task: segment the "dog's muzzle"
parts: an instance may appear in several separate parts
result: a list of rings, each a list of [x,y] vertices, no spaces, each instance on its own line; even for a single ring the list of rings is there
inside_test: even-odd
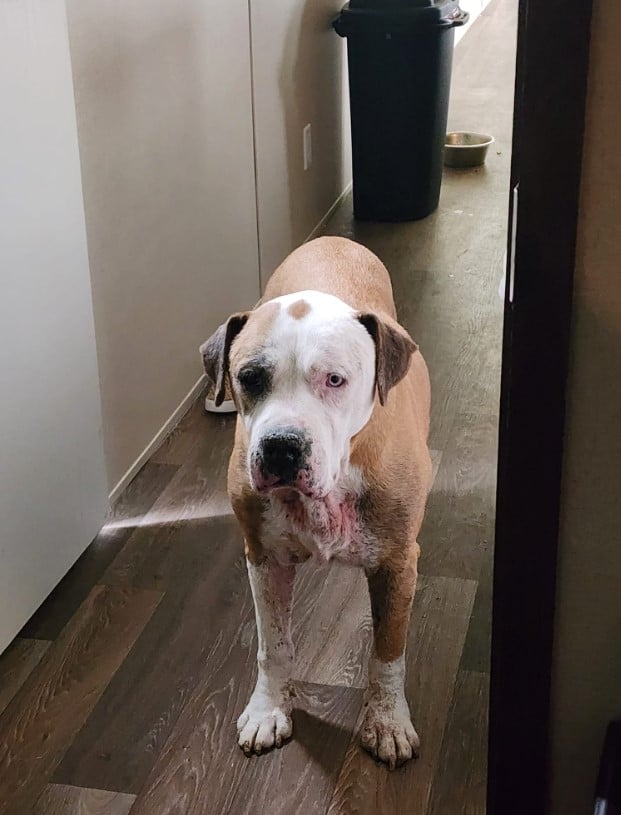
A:
[[[252,461],[252,475],[255,486],[259,491],[265,491],[277,487],[292,487],[307,493],[310,480],[310,473],[309,469],[311,448],[311,442],[305,432],[296,428],[281,428],[270,433],[262,438]]]

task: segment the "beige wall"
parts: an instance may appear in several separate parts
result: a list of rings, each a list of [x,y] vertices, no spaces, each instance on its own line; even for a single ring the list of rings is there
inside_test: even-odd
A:
[[[351,167],[344,43],[331,28],[331,21],[343,4],[341,0],[250,0],[251,8],[256,152],[261,271],[264,283],[277,264],[297,245],[306,239],[351,180]],[[312,125],[313,161],[311,169],[305,172],[303,166],[302,129],[308,123]]]
[[[576,270],[571,369],[568,391],[568,417],[560,552],[555,664],[553,679],[553,813],[560,815],[581,815],[592,812],[592,796],[605,726],[610,718],[621,713],[621,155],[615,135],[621,127],[621,7],[616,0],[602,0],[594,5],[591,58]]]
[[[176,0],[109,0],[68,0],[68,14],[102,397],[105,447],[109,485],[112,489],[174,411],[201,374],[197,346],[232,311],[252,305],[259,293],[253,149],[248,12],[246,0]]]
[[[101,3],[96,0],[67,0],[100,374],[108,481],[111,489],[135,462],[200,376],[196,346],[232,311],[253,305],[259,294],[259,259],[265,281],[279,261],[309,235],[349,183],[351,172],[344,44],[330,27],[341,0],[251,0],[251,21],[246,0],[217,3],[213,0],[132,0]],[[309,122],[313,129],[313,166],[303,171],[302,128]],[[253,142],[250,22],[252,26],[255,134]]]

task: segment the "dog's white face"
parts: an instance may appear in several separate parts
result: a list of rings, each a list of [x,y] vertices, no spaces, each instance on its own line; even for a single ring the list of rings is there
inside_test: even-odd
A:
[[[334,296],[307,290],[267,302],[252,315],[243,331],[249,342],[240,341],[232,348],[230,360],[231,382],[248,436],[248,464],[250,480],[256,490],[262,493],[284,488],[293,488],[312,498],[323,498],[334,488],[349,460],[350,441],[367,423],[373,410],[375,374],[375,344],[353,309]]]
[[[256,491],[264,494],[279,489],[295,489],[312,498],[323,498],[333,489],[348,464],[351,438],[367,424],[373,410],[375,387],[375,343],[354,309],[334,296],[314,291],[304,291],[271,300],[243,318],[243,327],[233,341],[228,362],[231,383],[240,415],[248,433],[248,468],[251,483]],[[225,344],[225,327],[221,327],[218,333],[200,348],[205,361]]]
[[[251,312],[232,315],[200,348],[206,372],[216,386],[216,404],[222,403],[228,374],[239,412],[248,434],[248,470],[251,483],[258,493],[292,489],[313,498],[324,498],[330,493],[347,469],[351,440],[368,423],[374,408],[376,392],[383,407],[390,391],[406,374],[417,346],[409,335],[390,315],[380,312],[359,313],[335,296],[315,291],[303,291],[270,300]]]

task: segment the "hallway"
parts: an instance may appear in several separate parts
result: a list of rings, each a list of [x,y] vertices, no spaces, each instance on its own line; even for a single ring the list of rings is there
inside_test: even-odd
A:
[[[362,751],[356,742],[372,623],[364,575],[340,566],[299,569],[294,615],[297,696],[292,743],[267,755],[247,759],[236,745],[234,723],[254,685],[256,643],[253,608],[244,564],[242,540],[226,496],[225,477],[235,421],[231,416],[203,415],[199,401],[125,492],[113,518],[0,659],[0,815],[73,815],[79,812],[113,815],[215,815],[325,813],[446,815],[485,812],[489,647],[502,311],[498,290],[503,268],[507,214],[517,2],[492,0],[456,49],[449,129],[476,129],[496,136],[484,169],[445,172],[440,209],[422,222],[394,225],[354,223],[349,198],[326,230],[360,241],[377,253],[391,273],[400,320],[421,347],[432,377],[432,424],[430,442],[436,475],[421,536],[421,575],[410,628],[406,693],[422,743],[420,759],[390,774]]]

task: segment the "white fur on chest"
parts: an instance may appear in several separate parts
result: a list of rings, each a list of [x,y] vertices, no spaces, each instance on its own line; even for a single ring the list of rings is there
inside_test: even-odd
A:
[[[380,542],[367,527],[359,511],[359,500],[365,488],[360,471],[353,467],[339,482],[337,486],[325,499],[317,500],[307,498],[298,493],[284,498],[279,494],[272,495],[263,518],[262,545],[281,561],[303,559],[309,555],[320,562],[334,560],[351,565],[373,568],[378,563]]]

